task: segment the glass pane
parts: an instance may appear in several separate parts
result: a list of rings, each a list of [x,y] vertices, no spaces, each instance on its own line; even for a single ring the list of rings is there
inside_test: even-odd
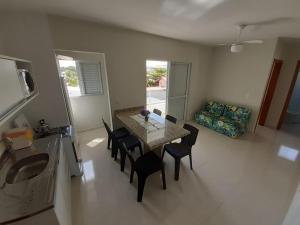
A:
[[[157,109],[161,111],[163,116],[164,114],[165,116],[166,99],[167,77],[167,72],[168,62],[166,61],[161,61],[147,60],[146,63],[146,84],[147,100],[146,98],[147,105],[147,109],[150,111],[154,111],[152,110]]]
[[[59,60],[59,64],[61,73],[64,78],[65,83],[67,87],[68,93],[70,97],[79,96],[81,96],[81,90],[80,92],[79,81],[76,66],[76,64],[74,60]]]

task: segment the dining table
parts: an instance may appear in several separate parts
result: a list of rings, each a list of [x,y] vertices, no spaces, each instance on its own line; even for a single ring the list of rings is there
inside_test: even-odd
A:
[[[145,120],[145,116],[141,115],[141,111],[145,108],[143,107],[137,107],[133,108],[129,108],[115,111],[115,116],[122,124],[126,128],[143,142],[145,151],[149,151],[160,150],[164,144],[169,143],[175,140],[183,137],[189,134],[190,132],[181,126],[169,121],[163,117],[151,112],[148,116],[148,120]]]

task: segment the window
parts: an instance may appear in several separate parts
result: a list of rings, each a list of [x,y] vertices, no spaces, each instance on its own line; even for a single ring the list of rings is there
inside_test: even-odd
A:
[[[69,96],[71,97],[87,95],[103,95],[103,87],[102,80],[101,67],[99,63],[88,62],[69,60],[59,60],[60,69],[61,73],[64,78],[67,88]]]
[[[79,81],[81,93],[83,93],[87,95],[102,95],[103,93],[103,87],[102,83],[101,74],[100,64],[85,62],[77,62],[76,64],[80,69]]]

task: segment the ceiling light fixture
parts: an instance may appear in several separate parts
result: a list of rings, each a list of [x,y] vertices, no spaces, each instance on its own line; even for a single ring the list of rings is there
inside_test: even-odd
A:
[[[245,47],[241,44],[232,44],[231,47],[231,52],[233,53],[237,53],[241,52],[244,48]]]

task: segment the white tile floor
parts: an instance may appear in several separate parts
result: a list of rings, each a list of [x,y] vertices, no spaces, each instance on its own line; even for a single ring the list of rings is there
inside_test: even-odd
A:
[[[291,161],[293,154],[300,150],[300,138],[285,133],[262,127],[259,128],[256,135],[248,135],[240,139],[231,139],[201,126],[196,125],[200,129],[197,142],[193,149],[193,171],[189,170],[188,157],[182,160],[179,182],[175,182],[173,178],[174,172],[174,161],[169,155],[165,155],[167,186],[167,190],[162,190],[159,172],[147,180],[142,204],[136,202],[137,187],[136,176],[133,184],[129,184],[129,161],[125,173],[121,173],[119,164],[110,158],[110,152],[106,148],[107,141],[105,129],[99,129],[80,134],[81,151],[85,169],[83,178],[74,178],[72,182],[73,220],[74,225],[167,225],[281,225],[282,221],[290,203],[299,180],[299,156],[295,161]],[[280,149],[281,155],[286,155],[290,160],[277,156]]]

